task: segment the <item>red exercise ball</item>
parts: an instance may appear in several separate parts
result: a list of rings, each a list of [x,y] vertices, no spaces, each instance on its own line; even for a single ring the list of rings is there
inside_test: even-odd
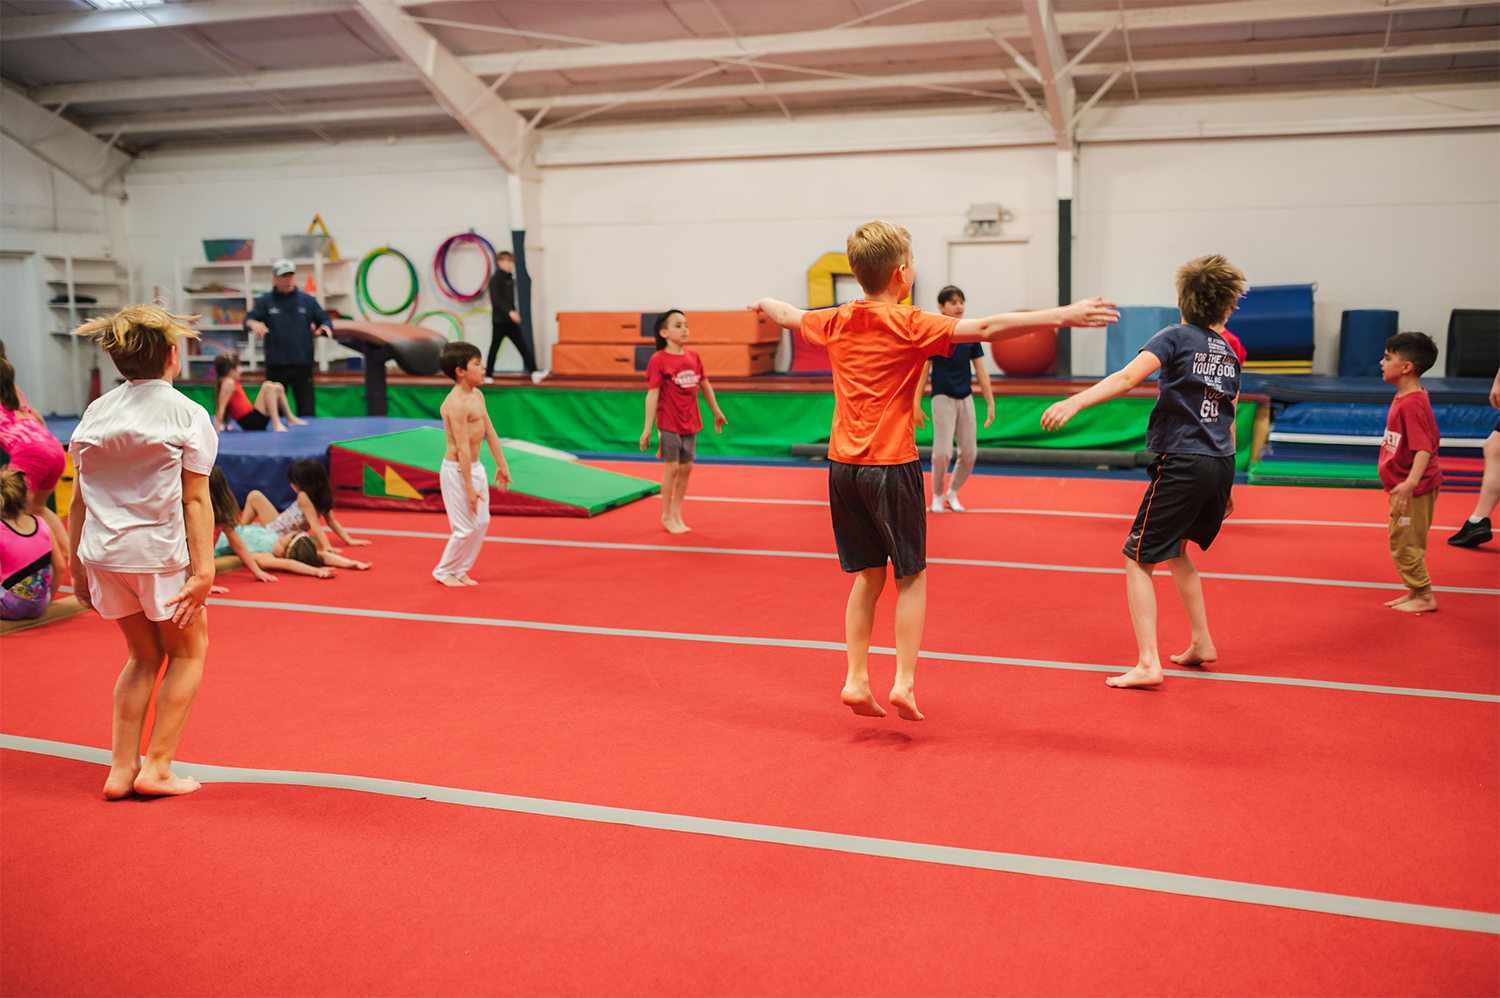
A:
[[[1014,377],[1032,377],[1056,371],[1057,335],[1056,330],[1043,330],[1000,342],[992,342],[991,347],[993,359],[1006,375]]]

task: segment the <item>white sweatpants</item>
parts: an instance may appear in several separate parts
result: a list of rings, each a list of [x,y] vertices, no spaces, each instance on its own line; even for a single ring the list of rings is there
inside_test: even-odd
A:
[[[482,547],[490,517],[488,484],[484,467],[478,460],[471,463],[471,480],[479,495],[478,513],[471,512],[459,462],[443,460],[440,472],[441,490],[452,533],[441,562],[433,571],[434,578],[440,581],[446,577],[466,574],[474,565]]]
[[[935,393],[931,398],[934,436],[931,459],[933,496],[938,499],[945,494],[944,483],[952,450],[952,444],[956,433],[958,458],[951,482],[946,491],[957,494],[974,467],[977,457],[977,422],[975,406],[972,396],[961,399]]]

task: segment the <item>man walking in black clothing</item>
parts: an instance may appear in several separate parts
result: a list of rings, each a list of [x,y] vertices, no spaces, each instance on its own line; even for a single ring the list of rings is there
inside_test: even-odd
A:
[[[488,287],[492,316],[492,335],[486,362],[486,380],[492,382],[496,360],[502,343],[507,338],[515,345],[521,356],[524,372],[529,375],[534,383],[540,383],[549,372],[538,370],[533,352],[520,325],[520,315],[516,309],[514,276],[515,266],[514,255],[507,250],[496,253],[496,267]]]
[[[295,265],[288,259],[279,259],[272,266],[273,290],[259,297],[247,315],[244,326],[247,331],[264,338],[265,376],[267,380],[281,382],[294,397],[297,415],[304,417],[316,416],[313,374],[314,354],[313,335],[332,336],[331,322],[325,311],[313,296],[296,288]]]

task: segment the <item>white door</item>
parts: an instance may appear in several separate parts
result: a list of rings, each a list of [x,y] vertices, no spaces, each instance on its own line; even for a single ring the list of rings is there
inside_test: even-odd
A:
[[[947,282],[963,290],[966,303],[966,317],[977,318],[999,313],[1039,307],[1027,300],[1027,267],[1028,245],[1024,243],[949,243],[947,247]],[[936,295],[943,285],[922,281],[918,289],[921,300],[914,302],[924,309],[937,310]],[[993,374],[999,373],[986,343],[986,368]]]

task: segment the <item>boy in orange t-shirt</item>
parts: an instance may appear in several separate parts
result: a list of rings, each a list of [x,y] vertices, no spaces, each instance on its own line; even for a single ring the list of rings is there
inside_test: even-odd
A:
[[[898,674],[889,698],[902,718],[921,721],[914,694],[915,667],[925,619],[925,490],[914,435],[915,386],[928,356],[950,353],[955,342],[996,341],[1056,327],[1104,326],[1119,316],[1098,297],[1060,308],[960,320],[899,303],[908,296],[914,280],[909,232],[893,223],[877,221],[860,226],[847,240],[848,260],[867,297],[833,309],[803,310],[769,297],[751,307],[785,328],[799,328],[810,343],[825,345],[831,361],[836,403],[830,442],[830,502],[835,540],[843,570],[856,575],[846,611],[848,674],[841,698],[856,714],[879,717],[886,713],[871,694],[868,675],[868,651],[877,600],[885,585],[887,560],[894,565],[897,591],[895,622]]]

